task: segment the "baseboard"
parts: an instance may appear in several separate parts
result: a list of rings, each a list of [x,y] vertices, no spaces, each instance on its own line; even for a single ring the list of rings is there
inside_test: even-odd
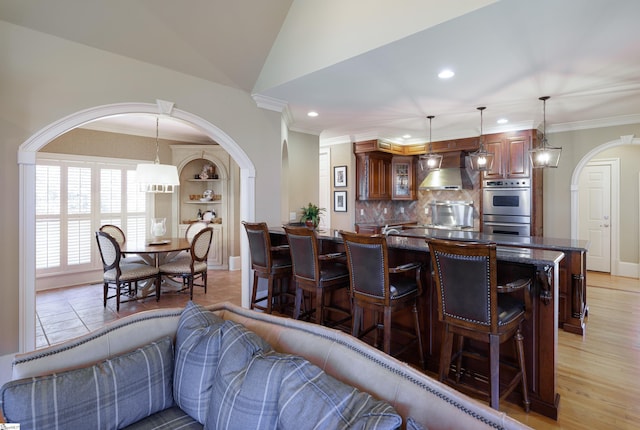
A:
[[[616,269],[615,273],[612,273],[613,275],[632,278],[639,279],[639,264],[626,262],[618,262],[616,265]]]
[[[230,256],[229,259],[229,271],[234,271],[241,270],[241,261],[240,256]]]

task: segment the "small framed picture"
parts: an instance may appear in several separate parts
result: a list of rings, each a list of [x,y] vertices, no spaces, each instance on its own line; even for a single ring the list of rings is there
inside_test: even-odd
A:
[[[337,212],[346,212],[347,210],[347,192],[345,191],[334,191],[334,211]]]
[[[347,166],[338,166],[334,167],[334,187],[346,187],[347,185]]]

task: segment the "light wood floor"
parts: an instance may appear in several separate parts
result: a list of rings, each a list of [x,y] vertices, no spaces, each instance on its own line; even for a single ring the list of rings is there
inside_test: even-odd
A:
[[[640,429],[640,283],[638,279],[621,278],[590,271],[587,276],[589,313],[586,334],[582,336],[559,331],[558,371],[557,386],[561,397],[558,422],[534,413],[525,414],[521,406],[502,402],[501,409],[512,417],[537,429]],[[111,302],[105,310],[102,306],[102,291],[100,285],[62,289],[38,293],[36,311],[38,318],[38,346],[46,346],[86,332],[115,319],[142,310],[164,307],[180,307],[186,305],[188,294],[163,294],[159,303],[152,298],[139,302],[124,303],[117,314]],[[207,295],[199,288],[194,293],[194,301],[204,305],[225,300],[240,305],[240,272],[228,272],[210,271]]]

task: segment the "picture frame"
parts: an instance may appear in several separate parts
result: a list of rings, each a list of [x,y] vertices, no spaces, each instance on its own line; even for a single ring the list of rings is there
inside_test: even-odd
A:
[[[347,185],[347,167],[346,165],[344,166],[338,166],[334,167],[334,187],[346,187]]]
[[[334,191],[334,211],[337,212],[347,212],[347,191]]]

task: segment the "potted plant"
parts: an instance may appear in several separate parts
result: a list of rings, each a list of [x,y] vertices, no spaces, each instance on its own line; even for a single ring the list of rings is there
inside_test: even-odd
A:
[[[320,208],[314,204],[310,203],[305,207],[301,207],[302,213],[301,217],[299,222],[304,222],[307,226],[315,228],[318,226],[320,219],[321,213],[326,209]]]

